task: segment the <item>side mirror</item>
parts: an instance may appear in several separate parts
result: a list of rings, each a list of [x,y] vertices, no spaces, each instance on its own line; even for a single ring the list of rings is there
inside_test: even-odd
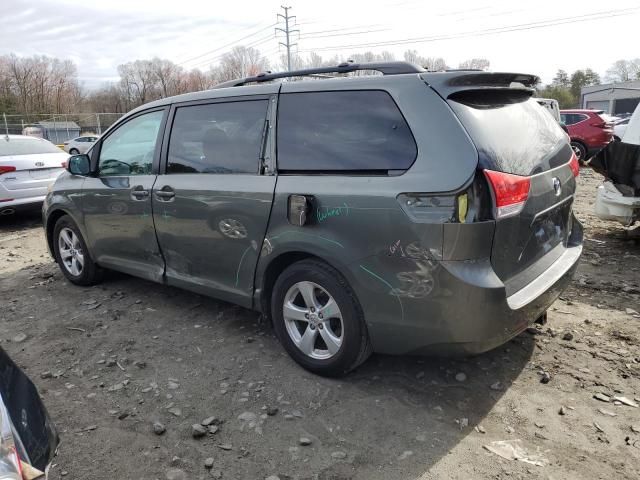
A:
[[[70,156],[67,162],[67,168],[70,173],[74,175],[78,175],[85,176],[89,175],[91,171],[90,161],[89,157],[85,154]]]

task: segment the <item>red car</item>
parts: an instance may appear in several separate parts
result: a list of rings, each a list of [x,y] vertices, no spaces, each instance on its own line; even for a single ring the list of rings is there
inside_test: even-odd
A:
[[[572,146],[579,160],[584,161],[609,143],[613,138],[613,124],[608,121],[606,116],[601,116],[605,112],[601,110],[574,109],[570,110],[560,110],[561,121],[567,126]]]

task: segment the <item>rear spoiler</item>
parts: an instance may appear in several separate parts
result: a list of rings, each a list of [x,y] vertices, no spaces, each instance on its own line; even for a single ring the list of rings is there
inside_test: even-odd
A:
[[[463,92],[478,92],[482,91],[489,92],[517,92],[523,95],[532,96],[535,90],[534,87],[540,80],[537,76],[528,74],[512,73],[467,71],[434,72],[419,74],[422,79],[445,99],[449,98],[455,94],[460,94]]]

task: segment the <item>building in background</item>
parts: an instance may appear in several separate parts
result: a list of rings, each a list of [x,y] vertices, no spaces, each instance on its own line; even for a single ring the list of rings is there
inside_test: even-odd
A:
[[[34,124],[42,129],[42,137],[50,141],[55,144],[61,144],[66,141],[76,138],[80,135],[80,127],[77,123],[70,121],[40,121]]]
[[[603,110],[607,113],[614,115],[634,112],[635,108],[640,102],[640,80],[636,80],[627,82],[606,84],[582,87],[581,94],[580,104],[582,108],[599,110]]]

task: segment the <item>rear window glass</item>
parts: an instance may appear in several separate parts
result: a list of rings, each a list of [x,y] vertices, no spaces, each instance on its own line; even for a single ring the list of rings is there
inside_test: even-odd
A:
[[[170,139],[168,157],[167,173],[258,173],[259,161],[268,104],[267,100],[253,100],[180,107],[176,111]]]
[[[11,137],[7,142],[6,137],[2,136],[0,139],[0,156],[10,156],[36,154],[49,153],[60,153],[63,151],[48,141],[40,139],[30,138],[19,138]]]
[[[416,158],[417,148],[412,133],[397,106],[388,93],[381,91],[332,91],[327,92],[293,93],[281,95],[278,110],[278,168],[282,171],[375,171],[404,170],[410,167]]]
[[[554,168],[570,160],[557,154],[562,145],[567,142],[565,134],[556,120],[541,108],[534,99],[516,101],[510,96],[507,102],[500,102],[496,97],[491,104],[485,103],[480,107],[449,99],[449,103],[471,137],[478,151],[480,167],[520,175],[531,175]]]

